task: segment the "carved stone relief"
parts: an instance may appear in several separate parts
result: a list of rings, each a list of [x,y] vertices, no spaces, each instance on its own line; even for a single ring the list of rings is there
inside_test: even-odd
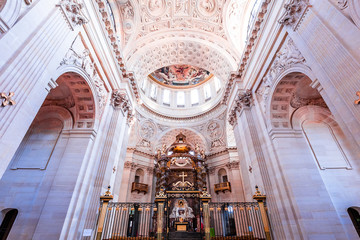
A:
[[[107,96],[107,91],[105,87],[104,82],[101,78],[98,72],[96,64],[93,62],[90,54],[89,50],[85,48],[80,54],[79,50],[74,50],[72,46],[66,54],[64,58],[60,63],[60,66],[65,65],[74,65],[82,68],[87,74],[92,81],[96,90],[97,95],[100,109],[102,110],[105,105]]]
[[[266,104],[272,87],[279,75],[286,70],[298,64],[305,65],[307,67],[305,59],[295,45],[292,39],[289,38],[284,44],[280,50],[276,54],[276,56],[272,64],[267,73],[263,79],[262,83],[256,93],[259,96],[262,108],[265,113]]]
[[[225,145],[223,137],[224,137],[224,129],[222,125],[219,121],[210,121],[207,126],[206,131],[211,143],[211,149],[217,148]]]
[[[61,0],[60,4],[59,5],[63,11],[69,21],[69,23],[73,29],[76,26],[80,26],[86,23],[88,21],[87,20],[82,13],[81,10],[83,6],[82,4],[78,3],[78,1],[76,0]],[[31,0],[26,0],[29,1],[33,1]]]
[[[286,26],[290,26],[295,30],[302,19],[305,13],[309,6],[309,0],[291,0],[289,3],[284,5],[285,11],[283,15],[279,20],[279,23],[284,25]]]

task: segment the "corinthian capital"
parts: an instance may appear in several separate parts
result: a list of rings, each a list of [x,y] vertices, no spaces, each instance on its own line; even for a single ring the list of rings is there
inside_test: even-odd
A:
[[[80,3],[76,0],[61,0],[59,4],[62,10],[72,29],[76,26],[80,26],[86,23],[88,21],[87,20],[82,13],[81,10],[83,6],[84,5]]]
[[[281,18],[280,18],[278,22],[286,26],[292,26],[295,31],[297,27],[304,15],[304,14],[310,5],[309,4],[309,0],[290,0],[290,2],[284,5],[285,11]]]
[[[120,108],[125,112],[131,112],[132,109],[131,104],[126,93],[117,89],[113,90],[111,102],[114,107],[116,108]]]

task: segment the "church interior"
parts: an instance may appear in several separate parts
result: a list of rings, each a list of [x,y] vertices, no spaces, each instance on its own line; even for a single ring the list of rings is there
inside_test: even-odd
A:
[[[352,0],[0,0],[0,240],[54,240],[59,239],[94,240],[246,240],[301,240],[360,239],[360,1]]]

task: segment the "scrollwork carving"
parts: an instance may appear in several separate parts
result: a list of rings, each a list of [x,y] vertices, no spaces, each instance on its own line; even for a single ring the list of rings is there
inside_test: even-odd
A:
[[[87,21],[86,19],[83,15],[81,11],[83,5],[77,2],[79,1],[76,0],[62,0],[60,3],[61,8],[62,8],[64,13],[69,20],[72,27],[79,26],[80,26],[84,24],[88,22]]]
[[[290,2],[289,3],[284,5],[285,11],[282,17],[279,19],[279,23],[284,25],[287,26],[292,26],[295,31],[298,24],[301,20],[304,15],[304,14],[309,6],[309,1],[307,0],[290,0]]]

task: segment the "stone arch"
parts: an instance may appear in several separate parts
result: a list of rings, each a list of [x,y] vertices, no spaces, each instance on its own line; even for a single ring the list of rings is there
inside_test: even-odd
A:
[[[300,108],[295,111],[291,119],[292,125],[294,130],[302,132],[317,163],[320,169],[352,169],[352,168],[344,149],[340,141],[343,135],[342,131],[338,124],[335,120],[329,109],[318,106],[312,106],[308,105]]]
[[[18,214],[18,210],[13,208],[6,208],[8,209],[3,209],[1,212],[1,216],[0,235],[0,239],[7,239],[9,233],[10,233],[12,226],[15,221]]]
[[[206,141],[205,137],[194,129],[188,128],[174,129],[172,128],[165,131],[159,136],[155,149],[161,149],[162,145],[166,144],[168,148],[175,140],[177,135],[181,132],[182,133],[186,136],[187,140],[187,142],[191,145],[194,150],[195,148],[195,144],[198,144],[200,148],[205,150],[205,152],[208,152],[210,148]]]
[[[218,182],[220,183],[229,181],[228,180],[228,176],[227,172],[225,168],[220,168],[217,173],[218,178]]]
[[[5,32],[11,28],[15,23],[17,20],[19,16],[22,5],[22,0],[6,0],[2,2],[2,6],[0,6],[0,17],[2,24],[0,24],[0,32]]]
[[[144,180],[145,173],[143,169],[141,168],[137,168],[135,172],[134,182],[143,183],[144,183],[144,182],[145,178]],[[137,178],[138,176],[138,180]]]
[[[96,94],[96,88],[89,77],[82,69],[75,66],[67,66],[62,68],[58,69],[53,79],[57,79],[56,80],[43,104],[43,106],[55,105],[62,106],[69,110],[73,117],[73,122],[74,128],[83,129],[90,129],[95,128],[98,123],[100,109],[99,102],[99,98]],[[64,92],[69,95],[60,101],[59,102],[58,96]],[[52,95],[56,95],[53,98]]]
[[[73,124],[74,124],[72,115],[71,114],[68,110],[62,107],[58,106],[43,106],[39,111],[35,119],[37,121],[42,121],[49,118],[56,118],[62,121],[63,123],[63,130],[69,130],[73,128]]]
[[[310,69],[305,66],[300,65],[284,71],[279,75],[270,91],[270,99],[267,103],[266,110],[268,125],[270,129],[291,129],[291,123],[290,119],[293,112],[300,107],[307,105],[318,105],[327,107],[322,97],[318,91],[310,86],[316,79]]]

